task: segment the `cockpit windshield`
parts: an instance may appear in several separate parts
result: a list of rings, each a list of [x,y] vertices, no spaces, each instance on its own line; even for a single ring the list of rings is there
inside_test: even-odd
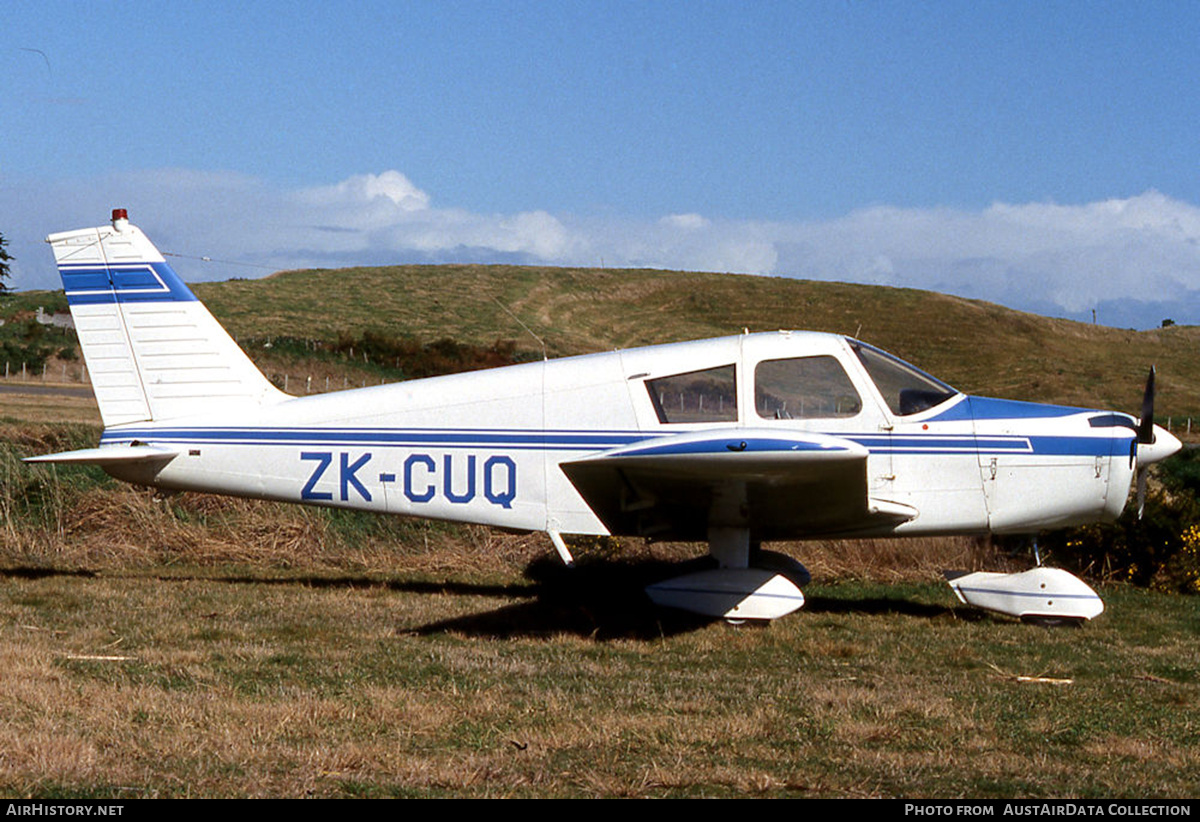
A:
[[[909,416],[932,408],[959,394],[957,390],[888,353],[856,340],[848,340],[852,349],[870,376],[892,412],[899,416]]]

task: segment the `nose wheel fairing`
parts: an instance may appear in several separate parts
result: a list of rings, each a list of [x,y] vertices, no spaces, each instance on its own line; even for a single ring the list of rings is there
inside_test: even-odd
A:
[[[944,571],[949,585],[962,603],[1029,621],[1059,620],[1086,621],[1098,616],[1104,609],[1103,602],[1095,591],[1080,579],[1067,571],[1055,568],[1038,567],[1020,573],[966,572]]]

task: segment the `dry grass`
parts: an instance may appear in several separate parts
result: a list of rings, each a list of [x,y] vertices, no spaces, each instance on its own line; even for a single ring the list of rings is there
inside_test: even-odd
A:
[[[803,562],[816,579],[852,579],[890,583],[906,581],[939,580],[943,570],[1007,570],[1015,561],[997,550],[990,540],[965,537],[873,539],[786,543],[773,549],[782,550]]]
[[[758,630],[664,622],[652,638],[595,639],[584,632],[554,629],[560,612],[549,608],[535,629],[503,635],[515,602],[529,602],[533,592],[472,583],[470,574],[444,579],[441,587],[409,587],[400,573],[372,585],[179,574],[162,578],[111,572],[92,577],[12,575],[0,597],[0,716],[0,791],[12,796],[994,796],[1188,796],[1199,788],[1200,759],[1186,717],[1198,707],[1196,679],[1146,666],[1121,614],[1131,601],[1113,590],[1114,615],[1082,631],[1050,632],[957,612],[947,591],[909,590],[925,612],[874,612],[875,588],[813,590],[815,610]],[[987,664],[995,658],[1006,671],[1067,673],[1075,680],[1070,691],[1014,683]],[[1170,607],[1158,618],[1178,627],[1197,617]],[[1175,659],[1190,665],[1198,660],[1194,635]]]
[[[701,546],[604,539],[579,544],[580,568],[562,570],[544,538],[200,495],[163,498],[79,472],[14,466],[9,455],[4,499],[9,511],[0,552],[0,717],[0,789],[5,795],[47,797],[223,796],[1188,796],[1200,788],[1191,716],[1199,706],[1200,614],[1192,600],[1110,589],[1110,612],[1082,631],[1050,633],[958,608],[947,586],[930,582],[944,566],[974,567],[1003,560],[972,540],[916,540],[776,545],[837,585],[812,585],[806,610],[762,630],[739,630],[649,608],[640,586],[702,552]],[[89,431],[33,426],[7,432],[17,452],[71,447]],[[1072,679],[1069,696],[1016,683],[996,671]],[[41,507],[27,509],[9,493],[18,479]]]
[[[326,511],[299,506],[202,494],[159,497],[151,490],[117,484],[91,488],[61,504],[52,529],[21,529],[11,518],[0,552],[0,561],[77,569],[149,568],[180,565],[195,566],[250,565],[275,569],[395,572],[506,574],[520,571],[537,559],[555,556],[546,534],[512,535],[479,526],[455,526],[416,520],[404,523],[404,528],[361,540],[337,530]],[[968,538],[917,538],[912,539],[773,543],[770,548],[793,556],[807,566],[816,579],[853,579],[882,582],[937,580],[944,569],[1002,569],[1009,560],[994,550],[989,542]],[[637,563],[685,561],[704,555],[703,545],[687,543],[649,543],[637,538],[622,538],[618,548],[576,552],[583,561],[599,557]]]
[[[944,567],[999,567],[1007,558],[972,540],[821,542],[782,545],[823,581],[806,588],[807,610],[762,629],[738,630],[648,608],[639,587],[670,563],[700,555],[700,546],[622,541],[591,546],[574,573],[557,568],[546,539],[197,495],[161,498],[78,469],[27,469],[17,456],[95,444],[92,429],[27,425],[5,431],[0,543],[0,792],[12,796],[1030,796],[1192,796],[1200,789],[1195,717],[1200,697],[1200,612],[1196,600],[1107,587],[1107,614],[1080,631],[1048,632],[959,608],[946,585],[930,583]],[[1136,409],[1146,362],[1159,362],[1164,415],[1200,409],[1200,366],[1192,355],[1197,329],[1135,333],[1021,315],[985,304],[911,291],[714,275],[497,267],[377,269],[335,274],[304,273],[196,288],[236,333],[332,337],[383,322],[434,339],[451,327],[461,340],[488,344],[500,335],[534,346],[491,297],[498,298],[563,354],[785,326],[857,333],[970,390],[1012,397]],[[0,396],[6,417],[23,421],[88,420],[89,408]],[[1017,674],[1072,680],[1064,687],[1015,682]]]
[[[12,423],[44,424],[51,423],[65,423],[95,425],[100,424],[100,416],[94,397],[75,396],[68,394],[51,394],[29,391],[30,386],[14,382],[0,382],[6,390],[0,393],[0,419]],[[76,384],[63,387],[77,391],[81,385]],[[52,385],[44,386],[39,383],[34,387],[57,387]]]

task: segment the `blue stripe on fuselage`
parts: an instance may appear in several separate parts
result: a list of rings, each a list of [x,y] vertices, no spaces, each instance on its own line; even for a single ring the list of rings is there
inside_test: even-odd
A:
[[[418,446],[451,449],[475,448],[517,450],[576,451],[601,451],[654,439],[655,445],[648,444],[647,452],[680,453],[688,447],[714,449],[713,442],[721,439],[725,432],[714,432],[714,440],[674,445],[669,442],[675,434],[632,431],[511,430],[497,429],[461,430],[361,428],[162,428],[116,428],[103,433],[101,444],[124,444],[132,441],[183,444],[238,445],[399,447]],[[878,455],[962,455],[1105,456],[1125,452],[1133,434],[1125,436],[949,435],[900,435],[830,432],[826,434],[857,443]],[[798,441],[789,439],[770,440],[758,438],[754,451],[795,451]],[[737,438],[739,428],[728,428],[728,436]]]
[[[335,429],[313,428],[141,428],[105,431],[102,443],[123,443],[135,440],[160,442],[237,445],[318,445],[401,446],[417,445],[447,448],[500,448],[526,450],[593,450],[617,447],[652,438],[643,432],[608,432],[504,430],[371,429],[359,428]]]
[[[945,422],[956,421],[1014,419],[1053,419],[1081,413],[1096,413],[1090,409],[1073,407],[1047,405],[1029,402],[973,396],[967,396],[965,401],[960,402],[943,412],[927,419],[926,422]]]

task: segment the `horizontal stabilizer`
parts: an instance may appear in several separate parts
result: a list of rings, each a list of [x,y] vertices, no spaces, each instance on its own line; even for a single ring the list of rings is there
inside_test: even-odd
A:
[[[144,445],[116,447],[112,446],[92,448],[24,458],[25,463],[87,464],[103,466],[119,464],[167,462],[179,454],[176,450]]]

